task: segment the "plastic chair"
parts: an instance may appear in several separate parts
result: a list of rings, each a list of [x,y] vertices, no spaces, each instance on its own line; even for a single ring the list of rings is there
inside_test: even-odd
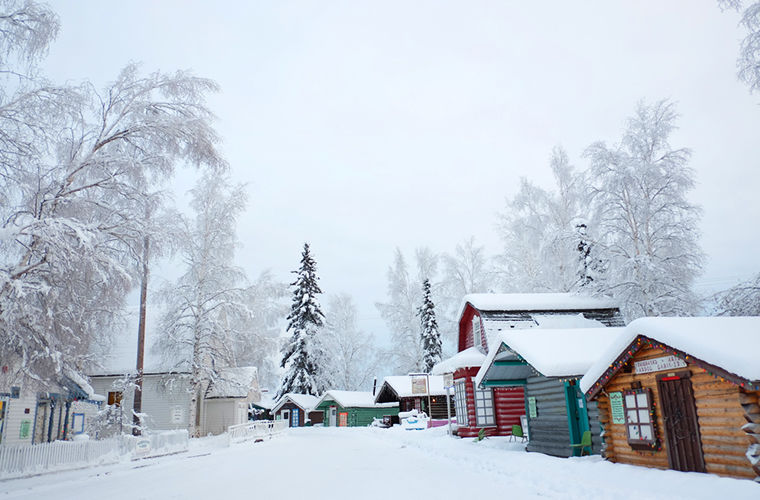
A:
[[[581,456],[583,456],[587,448],[591,449],[592,445],[592,438],[590,430],[585,430],[582,436],[581,442],[576,444],[570,444],[570,448],[581,448]],[[589,450],[588,454],[590,455],[591,451]]]
[[[513,425],[512,428],[512,433],[510,437],[510,441],[514,438],[521,438],[522,442],[525,442],[526,438],[523,433],[522,427],[519,425]]]

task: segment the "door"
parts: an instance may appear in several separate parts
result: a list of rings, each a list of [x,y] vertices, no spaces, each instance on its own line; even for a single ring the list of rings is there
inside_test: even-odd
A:
[[[282,413],[282,416],[283,420],[287,421],[289,427],[291,426],[290,415],[290,410],[284,410],[280,413]]]
[[[334,407],[330,407],[330,426],[337,426],[337,411],[336,407],[332,406]]]
[[[705,472],[705,467],[695,403],[690,376],[690,372],[682,372],[674,374],[658,375],[657,380],[665,431],[669,464],[670,468],[681,471]]]
[[[570,438],[570,444],[580,444],[585,431],[589,430],[588,414],[586,404],[585,397],[574,380],[564,382],[565,391],[566,407]],[[582,455],[583,451],[581,447],[575,447],[571,449],[574,456]],[[592,454],[592,449],[587,451]]]

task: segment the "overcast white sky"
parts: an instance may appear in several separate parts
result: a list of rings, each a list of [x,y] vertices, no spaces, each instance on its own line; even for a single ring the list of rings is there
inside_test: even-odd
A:
[[[699,184],[691,199],[704,207],[702,247],[710,258],[699,289],[724,288],[760,270],[760,199],[760,95],[752,95],[734,76],[740,31],[736,12],[721,13],[715,0],[598,2],[290,1],[262,2],[140,1],[136,2],[69,1],[53,3],[62,20],[62,31],[45,64],[49,76],[56,81],[87,79],[101,86],[113,79],[127,61],[143,61],[145,71],[187,69],[218,81],[223,91],[210,100],[235,179],[249,183],[250,205],[238,229],[243,245],[238,258],[252,276],[269,267],[284,281],[297,266],[304,240],[312,244],[325,293],[346,292],[356,296],[363,328],[385,334],[374,303],[385,299],[386,273],[397,245],[410,255],[415,246],[427,245],[438,251],[447,251],[472,234],[494,254],[501,247],[493,226],[506,198],[514,193],[521,175],[546,184],[551,147],[562,144],[578,167],[585,167],[582,150],[595,140],[617,141],[638,100],[674,99],[682,116],[671,145],[691,147]],[[183,193],[193,183],[187,170],[178,172],[177,189]]]

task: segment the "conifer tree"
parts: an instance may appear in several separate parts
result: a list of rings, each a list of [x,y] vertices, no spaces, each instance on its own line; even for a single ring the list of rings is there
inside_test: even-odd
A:
[[[437,323],[434,304],[431,298],[431,289],[429,279],[425,279],[423,283],[423,304],[418,310],[418,314],[420,318],[421,343],[423,352],[423,369],[427,374],[432,370],[433,366],[441,361],[442,353],[442,345]]]
[[[315,262],[311,255],[307,242],[302,253],[301,265],[298,271],[294,271],[298,278],[291,284],[294,288],[291,310],[287,318],[289,322],[287,328],[291,336],[282,351],[283,355],[281,365],[286,371],[277,398],[289,392],[318,396],[330,387],[329,372],[326,368],[326,353],[318,336],[323,324],[324,315],[316,296],[323,292],[319,288]]]

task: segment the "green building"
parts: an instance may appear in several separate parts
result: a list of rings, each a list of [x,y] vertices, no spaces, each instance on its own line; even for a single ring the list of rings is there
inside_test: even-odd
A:
[[[321,411],[324,415],[323,426],[355,427],[368,426],[376,419],[381,419],[385,416],[397,416],[399,411],[398,402],[386,403],[375,403],[373,394],[369,392],[331,390],[326,392],[315,405],[312,411]]]

